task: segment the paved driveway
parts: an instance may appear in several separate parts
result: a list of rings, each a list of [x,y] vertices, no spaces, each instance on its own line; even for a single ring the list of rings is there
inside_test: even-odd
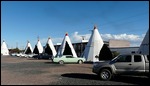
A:
[[[30,58],[30,59],[25,58],[21,57],[3,56],[1,56],[1,85],[130,85],[128,84],[137,85],[145,85],[149,84],[149,78],[142,76],[144,77],[132,77],[128,76],[116,77],[111,81],[103,81],[99,80],[98,76],[93,73],[92,72],[92,64],[63,64],[65,65],[55,64],[53,63],[49,60],[39,60]]]

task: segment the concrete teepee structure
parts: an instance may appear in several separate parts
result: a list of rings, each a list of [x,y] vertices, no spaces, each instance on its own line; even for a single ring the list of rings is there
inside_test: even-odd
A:
[[[138,51],[138,53],[149,55],[149,28],[142,42]]]
[[[4,55],[9,55],[9,51],[5,42],[6,41],[3,41],[1,47],[1,54]]]
[[[40,40],[38,38],[38,41],[36,45],[35,46],[33,53],[38,54],[43,53],[43,46],[41,44]]]
[[[59,48],[56,56],[68,55],[72,55],[73,57],[77,57],[76,53],[71,42],[69,37],[67,33],[66,33],[61,45]]]
[[[29,54],[33,53],[33,50],[31,45],[29,41],[27,41],[27,45],[24,52],[25,54]]]
[[[50,37],[49,37],[45,47],[45,53],[46,53],[53,56],[54,57],[55,57],[57,53],[56,52],[55,48]]]
[[[96,26],[94,26],[94,30],[93,28],[91,36],[87,44],[83,53],[83,57],[87,58],[86,59],[86,61],[93,62],[99,61],[98,57],[101,49],[104,43],[102,39]]]

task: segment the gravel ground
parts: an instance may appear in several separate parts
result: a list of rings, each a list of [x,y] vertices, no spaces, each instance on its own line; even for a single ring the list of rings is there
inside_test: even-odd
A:
[[[66,64],[62,65],[53,63],[49,60],[40,60],[29,58],[29,59],[21,57],[3,56],[1,56],[1,85],[149,85],[148,80],[149,82],[149,78],[143,76],[139,77],[120,76],[116,76],[113,80],[109,81],[101,81],[96,74],[92,73],[92,64]]]

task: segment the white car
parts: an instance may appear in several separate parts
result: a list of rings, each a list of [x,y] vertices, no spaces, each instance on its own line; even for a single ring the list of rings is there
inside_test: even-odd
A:
[[[74,57],[70,55],[64,55],[60,57],[55,57],[53,58],[53,62],[60,63],[58,64],[71,63],[77,63],[81,64],[85,62],[85,58],[81,57]]]
[[[16,56],[18,54],[16,53],[12,53],[11,56]]]
[[[18,57],[25,57],[25,54],[21,53],[15,55]]]
[[[26,54],[25,57],[30,58],[31,58],[36,55],[38,54]]]

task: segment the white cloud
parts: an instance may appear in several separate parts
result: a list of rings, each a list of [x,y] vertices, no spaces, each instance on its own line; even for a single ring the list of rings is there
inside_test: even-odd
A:
[[[125,33],[123,34],[101,34],[103,40],[109,41],[107,40],[111,39],[124,40],[126,40],[130,42],[130,46],[134,47],[139,46],[140,46],[141,43],[145,35],[141,34],[143,35],[141,35],[127,34]]]
[[[58,37],[60,38],[51,38],[54,45],[58,43],[61,43],[63,40],[63,36],[62,38]]]
[[[140,45],[142,41],[145,36],[145,34],[139,35],[129,34],[123,33],[125,34],[100,34],[103,40],[105,41],[109,41],[111,39],[124,40],[128,40],[130,42],[130,46],[137,47],[135,46],[140,46]],[[91,35],[92,34],[80,34],[77,32],[72,33],[70,36],[69,36],[71,40],[72,43],[82,42],[81,41],[83,35],[85,40],[89,40],[89,39]],[[64,37],[60,37],[56,38],[51,38],[54,45],[58,43],[61,43]],[[43,46],[44,45],[45,45],[48,39],[49,38],[44,38],[40,39],[40,40]]]
[[[101,35],[103,39],[103,40],[107,40],[112,39],[122,40],[135,41],[142,41],[143,37],[143,36],[136,35],[132,34],[127,34],[123,33],[125,34],[115,34],[117,35],[109,34],[101,34]]]
[[[51,38],[51,39],[53,43],[54,44],[61,43],[63,39],[63,36],[62,38],[58,37],[60,38]],[[41,38],[40,41],[43,46],[46,45],[46,44],[48,40],[48,38]],[[36,42],[37,45],[37,40],[33,42]]]
[[[71,36],[70,38],[72,42],[73,43],[77,42],[81,42],[83,36],[85,40],[89,40],[89,39],[91,35],[92,34],[81,34],[83,35],[80,34],[79,36],[78,32],[74,32]]]
[[[41,44],[44,45],[47,43],[48,38],[42,38],[44,39],[40,39]]]
[[[103,40],[105,41],[109,41],[111,39],[124,40],[128,40],[130,42],[130,46],[136,47],[134,46],[140,46],[141,43],[145,35],[146,34],[139,35],[129,34],[123,33],[125,34],[100,34]],[[85,39],[88,40],[89,40],[89,39],[91,35],[92,34],[85,34],[79,35],[78,32],[74,32],[71,36],[72,37],[70,37],[72,42],[80,42],[81,40],[81,36],[85,36]]]

